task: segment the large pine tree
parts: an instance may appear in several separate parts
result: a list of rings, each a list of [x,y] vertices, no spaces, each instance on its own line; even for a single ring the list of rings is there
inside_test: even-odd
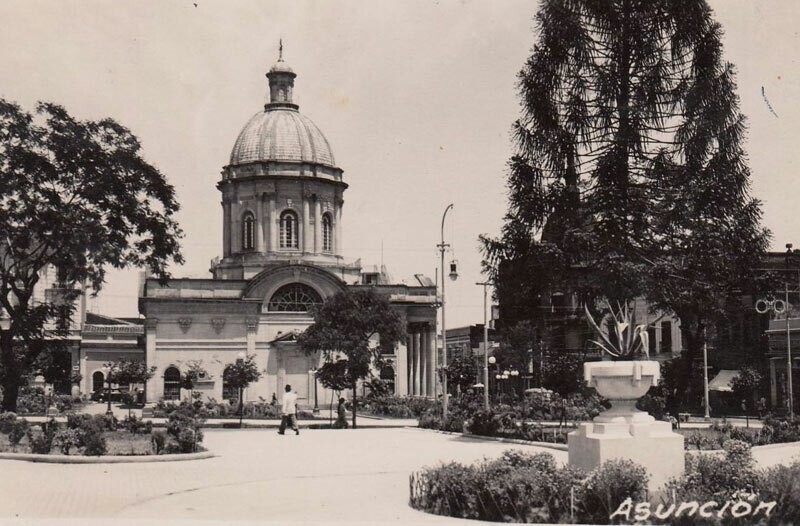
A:
[[[749,174],[741,144],[745,132],[744,119],[739,112],[732,65],[722,59],[721,29],[704,0],[543,0],[536,16],[538,39],[518,79],[523,114],[514,126],[517,153],[509,163],[509,209],[500,239],[483,238],[486,255],[485,264],[496,284],[502,310],[518,319],[538,303],[536,295],[558,287],[578,293],[584,300],[602,296],[617,301],[646,295],[652,304],[677,314],[687,340],[689,361],[702,343],[703,328],[721,314],[722,306],[751,274],[768,245],[769,233],[760,226],[760,203],[749,196]]]

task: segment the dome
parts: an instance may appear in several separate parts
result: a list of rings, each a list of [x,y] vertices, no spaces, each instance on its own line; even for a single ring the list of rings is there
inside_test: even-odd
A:
[[[287,64],[281,59],[275,63],[269,71],[269,73],[288,73],[292,74],[294,73],[291,67]]]
[[[318,127],[309,119],[293,108],[269,107],[253,116],[241,131],[234,145],[230,159],[230,165],[238,165],[256,162],[281,161],[313,163],[335,167],[335,160],[329,143]]]

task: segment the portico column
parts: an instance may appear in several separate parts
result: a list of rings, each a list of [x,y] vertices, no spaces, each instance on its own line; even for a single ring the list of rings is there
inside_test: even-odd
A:
[[[308,253],[313,252],[311,231],[310,220],[310,213],[309,198],[304,196],[303,201],[303,244],[302,251]]]
[[[428,350],[428,369],[429,373],[428,378],[428,396],[435,398],[436,394],[435,386],[436,384],[435,356],[436,352],[436,344],[434,331],[432,325],[427,325],[425,330],[426,346]]]
[[[421,395],[421,345],[419,329],[416,326],[413,331],[415,364],[414,379],[414,395]]]
[[[263,206],[263,196],[258,194],[256,202],[256,248],[258,252],[263,253],[264,251],[264,229]]]
[[[414,395],[413,385],[414,371],[414,358],[413,337],[410,326],[407,326],[408,345],[407,354],[408,365],[407,372],[407,377],[408,395]]]
[[[80,389],[81,394],[89,394],[90,390],[89,386],[90,384],[90,380],[87,375],[88,353],[84,350],[81,354],[79,364],[80,369],[79,372],[81,376]]]
[[[406,344],[398,343],[395,348],[395,354],[396,358],[395,363],[395,395],[400,396],[404,396],[408,395],[408,380],[409,376],[408,371],[408,354]]]
[[[145,323],[145,363],[148,368],[156,365],[156,334],[157,318],[146,318]],[[162,376],[156,371],[152,378],[146,382],[145,393],[147,403],[154,403],[158,401],[158,386],[159,380]]]
[[[420,355],[421,359],[420,376],[420,394],[423,396],[428,396],[427,378],[429,373],[428,368],[428,362],[427,355],[428,351],[426,343],[426,339],[424,336],[424,327],[420,326],[418,334],[420,341]]]
[[[270,194],[268,201],[268,209],[269,231],[269,251],[273,252],[277,251],[278,244],[277,225],[278,221],[276,207],[276,199],[275,194]]]

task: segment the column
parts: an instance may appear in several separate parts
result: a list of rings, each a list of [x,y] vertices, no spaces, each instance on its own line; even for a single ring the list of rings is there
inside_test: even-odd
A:
[[[420,358],[421,362],[420,371],[420,394],[423,396],[429,396],[428,390],[427,379],[429,372],[427,355],[428,353],[426,338],[424,336],[424,327],[421,325],[418,333],[420,344]]]
[[[277,383],[276,387],[278,402],[282,404],[284,390],[286,374],[285,365],[285,360],[283,354],[280,349],[276,345],[275,349],[276,353],[278,372],[277,370]]]
[[[231,251],[231,240],[230,231],[231,227],[230,220],[231,206],[229,202],[222,201],[223,209],[223,257],[230,255]]]
[[[414,348],[414,358],[415,362],[414,379],[414,394],[418,396],[421,394],[421,345],[419,329],[415,327],[413,332]]]
[[[309,197],[303,197],[303,219],[302,243],[303,241],[302,251],[308,253],[313,251],[310,221],[310,212]]]
[[[256,250],[261,253],[264,253],[264,228],[263,197],[260,193],[256,200]]]
[[[407,325],[407,342],[408,340],[407,357],[408,364],[407,373],[407,379],[408,395],[414,395],[413,387],[414,369],[415,364],[414,363],[413,338],[411,330],[411,327]]]
[[[335,203],[334,208],[334,215],[335,215],[333,228],[334,242],[333,244],[334,254],[341,255],[342,253],[342,249],[341,242],[342,244],[341,225],[341,210],[342,202],[340,201]]]
[[[436,382],[437,378],[435,361],[436,353],[436,341],[433,327],[429,324],[427,325],[425,330],[426,346],[428,350],[428,369],[429,373],[428,380],[428,396],[435,398],[436,394]]]
[[[318,254],[322,252],[322,244],[321,239],[322,225],[321,204],[319,200],[316,200],[314,204],[314,253]]]
[[[269,235],[269,251],[273,252],[277,251],[278,245],[278,220],[276,206],[276,197],[274,193],[269,196],[268,205]]]
[[[157,318],[147,318],[145,321],[145,363],[148,368],[156,365],[156,334]],[[162,379],[162,374],[159,374],[157,370],[155,375],[146,383],[145,389],[146,403],[152,404],[158,401],[159,395],[159,384]]]
[[[400,396],[404,396],[408,395],[408,380],[409,376],[408,351],[407,346],[402,343],[398,343],[395,348],[395,377],[395,395]]]
[[[772,409],[777,407],[777,382],[775,364],[775,360],[770,358],[769,362],[770,374],[770,400]]]
[[[79,361],[79,366],[80,368],[79,372],[81,376],[80,389],[81,394],[89,394],[90,390],[91,382],[91,378],[88,377],[87,367],[88,361],[88,355],[86,351],[82,349]]]

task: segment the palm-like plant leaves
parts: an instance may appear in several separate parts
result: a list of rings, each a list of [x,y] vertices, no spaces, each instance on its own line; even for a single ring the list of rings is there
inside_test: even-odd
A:
[[[594,319],[585,304],[585,313],[591,326],[599,337],[599,340],[589,340],[603,351],[615,358],[631,358],[642,352],[649,359],[649,337],[646,324],[636,324],[635,313],[628,307],[627,303],[622,307],[618,305],[617,313],[607,301],[609,313],[613,322],[612,328],[614,332],[616,343],[609,337],[608,330],[604,330]]]

